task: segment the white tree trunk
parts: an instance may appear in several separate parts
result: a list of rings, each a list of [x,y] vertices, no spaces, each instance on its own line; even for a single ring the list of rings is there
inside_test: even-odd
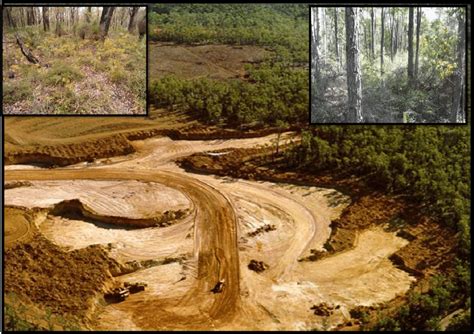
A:
[[[362,96],[361,75],[360,56],[359,35],[358,8],[356,7],[346,7],[345,10],[346,32],[346,49],[347,71],[348,101],[349,99],[348,108],[348,113],[346,119],[347,122],[359,123],[363,121],[361,104],[362,106]]]
[[[312,64],[311,68],[312,74],[312,102],[311,121],[313,122],[317,121],[321,103],[321,80],[320,55],[319,48],[320,44],[319,23],[319,8],[313,6],[311,15],[312,38],[311,50],[312,56]]]
[[[461,8],[461,13],[458,14],[458,36],[457,55],[457,59],[458,67],[456,71],[457,73],[457,78],[455,88],[455,94],[456,94],[453,106],[453,122],[463,123],[465,122],[464,101],[465,79],[464,81],[465,63],[465,34],[464,11]]]

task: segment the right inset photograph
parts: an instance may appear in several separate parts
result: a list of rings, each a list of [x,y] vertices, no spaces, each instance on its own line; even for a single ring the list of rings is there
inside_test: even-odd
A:
[[[310,120],[312,124],[404,124],[408,123],[423,124],[466,124],[466,65],[467,61],[466,44],[466,7],[312,7],[310,8],[311,32],[311,111]]]

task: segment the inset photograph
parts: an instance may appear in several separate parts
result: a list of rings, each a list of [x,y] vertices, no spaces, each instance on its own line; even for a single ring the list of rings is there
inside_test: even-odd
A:
[[[40,6],[24,7],[8,6],[3,8],[3,115],[143,115],[147,113],[146,103],[147,19],[146,6],[125,7],[121,6],[87,7],[48,7]]]
[[[466,7],[311,7],[311,123],[316,124],[362,123],[369,124],[391,123],[395,124],[414,123],[425,123],[466,124]]]

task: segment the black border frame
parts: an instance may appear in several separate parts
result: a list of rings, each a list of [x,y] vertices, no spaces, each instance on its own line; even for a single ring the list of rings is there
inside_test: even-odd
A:
[[[146,74],[145,87],[146,96],[145,99],[145,113],[141,114],[8,114],[4,113],[3,94],[3,75],[2,78],[2,95],[0,99],[2,106],[1,116],[4,117],[148,117],[149,115],[150,104],[149,99],[149,74],[148,70],[149,64],[149,15],[150,7],[148,3],[132,3],[129,5],[121,3],[116,4],[114,3],[100,3],[96,4],[92,3],[83,3],[85,4],[77,3],[54,3],[50,4],[44,3],[34,4],[26,3],[25,5],[16,3],[11,5],[10,4],[2,6],[2,15],[4,7],[99,7],[104,4],[108,5],[112,5],[116,7],[144,7],[145,9],[146,27],[145,54],[145,70]],[[3,63],[3,42],[0,49],[2,61]],[[0,29],[3,37],[3,22]]]
[[[416,129],[417,126],[424,125],[449,126],[462,126],[469,125],[469,139],[471,136],[471,128],[472,124],[469,120],[469,112],[466,119],[466,123],[407,123],[403,124],[397,123],[352,123],[361,127],[367,126],[377,125],[381,126],[388,125],[406,129]],[[3,265],[5,256],[5,249],[3,248],[4,228],[3,222],[4,220],[3,210],[1,215],[2,221],[2,256],[1,260],[2,268],[2,277],[1,281],[2,289],[2,296],[0,300],[0,305],[2,309],[2,327],[0,331],[5,330],[4,317],[4,275],[4,269]],[[29,117],[97,117],[145,117],[137,115],[105,115],[101,116],[91,115],[51,115],[46,114],[42,115],[28,116]],[[322,1],[316,6],[325,7],[330,7],[348,5],[352,4],[350,1],[345,3],[336,4],[334,2],[326,2]],[[1,150],[3,154],[4,149],[5,121],[2,113],[0,115],[1,120],[2,144]],[[144,3],[133,3],[133,5],[147,6],[147,20],[150,6],[157,2],[146,2]],[[102,3],[83,3],[93,6],[98,6],[106,4],[114,5],[114,2],[103,1]],[[467,48],[471,31],[470,32],[467,20],[466,21],[466,32],[467,36],[466,43]],[[321,125],[334,125],[342,127],[351,123],[323,123]],[[5,197],[4,199],[5,190],[2,182],[2,205],[5,206]],[[5,179],[5,166],[2,158],[2,181]],[[471,64],[467,62],[468,59],[466,51],[466,66],[467,74],[470,74],[469,67]],[[39,3],[37,4],[26,2],[24,6],[31,5],[39,6],[48,4]],[[466,5],[466,19],[470,14],[470,5]],[[308,15],[312,15],[310,9],[314,4],[306,2],[309,11]],[[311,26],[309,21],[309,27],[308,31],[309,35],[309,44],[311,39]],[[311,129],[316,129],[318,125],[309,123]],[[400,2],[398,6],[405,6],[409,7],[409,4]],[[70,3],[63,6],[68,6],[81,5],[77,3]],[[148,23],[147,25],[147,58],[148,56]],[[466,109],[470,108],[470,104],[468,107],[468,97],[466,93]],[[311,100],[309,103],[309,110],[308,114],[310,119]],[[3,24],[0,24],[0,30],[3,36]],[[272,1],[271,3],[290,3],[288,2]],[[147,87],[148,89],[148,61],[147,63]],[[23,117],[18,115],[9,115],[6,117]],[[3,102],[3,94],[0,94],[0,102]],[[470,87],[470,82],[466,74],[467,83]],[[311,72],[309,71],[309,79],[311,84]],[[148,107],[148,98],[149,94],[147,89],[147,107]],[[468,86],[466,84],[466,89],[469,94]],[[471,242],[474,238],[471,233]],[[471,322],[471,330],[474,328]],[[125,331],[131,331],[128,329],[122,329]],[[309,47],[309,52],[311,56],[311,50]],[[176,3],[183,3],[178,0]],[[374,6],[380,5],[377,2]],[[371,6],[366,3],[365,6]],[[468,218],[471,219],[471,213]],[[309,64],[309,69],[311,68],[310,63]],[[147,109],[147,117],[148,115],[148,108]],[[470,172],[472,175],[472,168]],[[215,3],[211,1],[209,3]],[[360,6],[364,6],[362,3]]]
[[[342,126],[351,125],[377,125],[381,126],[384,125],[395,126],[399,125],[403,126],[424,125],[443,125],[460,126],[468,124],[468,109],[470,109],[470,104],[468,107],[468,101],[467,97],[470,90],[470,83],[468,79],[468,40],[469,36],[468,31],[468,4],[452,3],[454,4],[443,3],[445,4],[435,3],[431,4],[427,3],[400,3],[396,4],[392,3],[376,3],[372,5],[360,3],[349,3],[345,4],[325,3],[323,2],[316,5],[313,4],[309,5],[309,52],[309,103],[308,124],[312,126],[321,125],[338,125]],[[345,8],[350,6],[355,7],[373,7],[377,8],[406,7],[406,8],[413,7],[460,7],[465,9],[465,75],[464,96],[465,122],[461,123],[388,123],[384,122],[376,123],[372,122],[368,123],[363,122],[361,123],[348,122],[346,123],[342,122],[338,123],[332,122],[325,123],[311,122],[312,100],[312,79],[311,75],[312,55],[311,49],[312,45],[312,33],[311,29],[312,25],[311,21],[312,13],[312,8],[321,8],[334,7]]]

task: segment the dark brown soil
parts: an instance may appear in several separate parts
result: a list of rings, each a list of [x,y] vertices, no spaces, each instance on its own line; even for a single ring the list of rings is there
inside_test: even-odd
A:
[[[40,234],[36,227],[30,222],[32,230],[32,237],[26,242],[19,242],[4,251],[4,294],[14,294],[33,303],[44,310],[48,309],[54,315],[74,315],[80,321],[86,320],[93,304],[99,294],[103,292],[107,284],[113,280],[113,276],[121,272],[121,266],[115,261],[108,257],[107,252],[100,246],[94,245],[78,250],[68,252],[52,243]],[[7,217],[7,221],[12,221]]]

